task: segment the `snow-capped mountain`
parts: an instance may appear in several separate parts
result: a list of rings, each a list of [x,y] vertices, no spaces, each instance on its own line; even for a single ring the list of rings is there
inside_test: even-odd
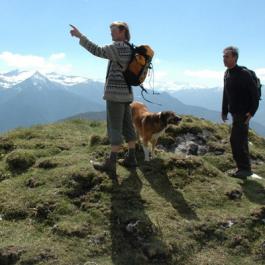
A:
[[[104,110],[105,105],[102,99],[103,89],[103,84],[86,78],[60,75],[55,73],[43,74],[39,72],[21,71],[16,71],[0,74],[0,131],[4,131],[10,129],[20,126],[29,126],[34,124],[52,122],[83,112],[87,112],[100,111]]]
[[[30,78],[37,79],[43,79],[43,76],[44,77],[50,81],[55,82],[64,86],[71,86],[76,85],[82,83],[88,83],[93,81],[89,79],[84,77],[75,76],[63,75],[57,73],[51,72],[53,73],[46,73],[44,74],[37,71],[23,71],[15,70],[9,72],[0,74],[0,89],[7,89],[12,87]]]
[[[93,81],[87,78],[83,77],[76,76],[62,75],[57,73],[51,72],[53,73],[47,73],[46,75],[49,80],[67,86],[71,86],[83,83],[88,83],[93,82]]]
[[[0,74],[0,89],[6,89],[10,88],[15,85],[23,81],[33,75],[35,73],[32,71],[23,71],[16,70],[9,72]]]

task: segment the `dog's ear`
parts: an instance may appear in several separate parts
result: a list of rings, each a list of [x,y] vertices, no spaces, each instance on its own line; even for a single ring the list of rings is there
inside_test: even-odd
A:
[[[168,123],[169,113],[168,111],[164,111],[160,113],[160,120],[163,126],[167,126]]]
[[[177,116],[174,112],[170,111],[166,111],[161,113],[161,119],[164,125],[167,126],[169,124],[178,124],[182,119],[181,117]]]

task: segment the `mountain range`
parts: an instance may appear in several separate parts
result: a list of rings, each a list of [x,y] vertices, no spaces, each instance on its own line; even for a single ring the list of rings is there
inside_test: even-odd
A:
[[[83,112],[92,111],[99,111],[104,109],[104,101],[100,102],[99,100],[94,101],[93,99],[95,95],[99,97],[100,91],[94,88],[95,86],[103,91],[103,85],[93,81],[75,78],[73,77],[60,77],[55,74],[44,75],[38,72],[30,73],[13,71],[13,72],[0,76],[0,131],[5,131],[20,126],[24,127],[40,123],[46,123],[53,122],[66,117]],[[90,97],[89,92],[83,93],[87,89],[90,91],[94,90],[94,95]],[[21,80],[21,76],[27,79]]]
[[[25,127],[37,124],[49,123],[70,117],[88,117],[91,119],[104,119],[105,102],[102,98],[104,88],[104,84],[84,77],[62,75],[57,73],[51,73],[43,74],[39,72],[15,70],[7,73],[0,74],[0,131],[6,131],[18,127]],[[169,90],[166,92],[157,90],[158,94],[153,94],[151,90],[145,97],[153,103],[148,103],[142,98],[140,89],[136,87],[134,91],[135,100],[140,101],[145,103],[151,111],[156,111],[171,110],[181,114],[189,114],[216,122],[221,122],[219,109],[221,105],[222,89],[217,88],[209,89],[188,89],[176,91]],[[261,101],[260,108],[256,116],[251,125],[260,135],[265,136],[265,118],[261,115],[265,109],[264,102]]]

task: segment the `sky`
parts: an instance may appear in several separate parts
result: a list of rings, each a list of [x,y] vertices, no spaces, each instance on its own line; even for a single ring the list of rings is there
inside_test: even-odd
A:
[[[222,52],[225,47],[233,45],[239,48],[239,64],[254,70],[265,84],[265,0],[259,0],[127,0],[0,0],[0,32],[1,36],[0,47],[0,74],[14,69],[25,70],[38,70],[42,72],[56,72],[71,75],[77,75],[104,82],[106,71],[107,61],[92,55],[79,45],[78,39],[71,37],[69,33],[69,24],[73,24],[92,41],[100,46],[112,43],[109,26],[114,21],[125,21],[130,25],[131,41],[134,45],[147,44],[152,47],[155,53],[153,61],[155,86],[164,89],[177,89],[189,87],[201,88],[222,87],[225,68],[222,59]]]

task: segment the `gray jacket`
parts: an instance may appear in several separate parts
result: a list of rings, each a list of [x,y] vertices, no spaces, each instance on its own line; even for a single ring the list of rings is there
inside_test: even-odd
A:
[[[80,39],[80,45],[87,49],[91,53],[96,56],[107,59],[109,60],[106,80],[103,99],[111,101],[120,102],[133,102],[133,96],[132,91],[130,94],[129,88],[125,81],[122,71],[126,69],[129,62],[131,58],[132,51],[128,44],[122,41],[117,41],[112,44],[101,47],[98,46],[92,42],[86,37],[82,35]]]

